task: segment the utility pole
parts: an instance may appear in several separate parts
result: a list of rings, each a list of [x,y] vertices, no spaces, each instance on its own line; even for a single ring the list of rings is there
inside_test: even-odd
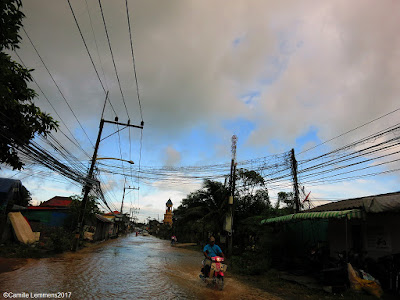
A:
[[[125,194],[125,190],[129,189],[133,190],[137,189],[135,190],[139,190],[139,188],[133,187],[131,188],[130,186],[127,188],[124,187],[123,192],[123,196],[121,206],[120,213],[123,214],[123,206]]]
[[[144,122],[142,121],[140,126],[135,125],[131,125],[129,119],[127,124],[122,123],[118,123],[118,117],[115,117],[115,121],[108,121],[103,119],[104,112],[106,104],[108,97],[108,92],[107,92],[105,101],[104,103],[100,121],[99,130],[95,146],[94,151],[91,162],[91,165],[87,177],[84,188],[84,194],[81,205],[80,213],[78,219],[78,223],[76,228],[76,232],[72,250],[75,251],[79,248],[79,241],[83,235],[83,230],[85,211],[88,200],[88,197],[92,187],[93,174],[97,156],[99,146],[104,125],[104,123],[108,123],[115,124],[143,129]]]
[[[297,175],[297,162],[295,156],[294,150],[292,147],[291,154],[291,167],[293,180],[294,190],[294,197],[295,207],[295,211],[297,214],[300,210],[300,204],[299,193]]]
[[[232,255],[233,243],[233,228],[234,200],[236,176],[236,153],[237,141],[237,137],[238,136],[234,135],[232,136],[232,140],[231,153],[232,151],[231,168],[229,186],[229,190],[230,192],[228,204],[229,205],[228,212],[225,223],[225,229],[228,233],[228,255],[230,256]]]

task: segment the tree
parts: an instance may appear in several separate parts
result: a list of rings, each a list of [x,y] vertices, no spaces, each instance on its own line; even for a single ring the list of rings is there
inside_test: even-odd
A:
[[[176,219],[174,226],[181,237],[183,234],[189,239],[195,238],[192,234],[201,234],[201,239],[206,239],[203,235],[207,232],[211,232],[214,234],[221,232],[227,208],[228,192],[227,188],[220,182],[209,180],[205,180],[203,184],[203,188],[189,194],[186,198],[182,200],[182,204],[173,212]]]
[[[21,195],[20,202],[15,204],[17,204],[22,206],[26,206],[25,207],[29,205],[31,200],[32,200],[31,193],[26,188],[23,184],[21,187]]]
[[[24,166],[18,154],[18,148],[27,144],[34,138],[36,134],[43,134],[45,137],[51,130],[56,129],[58,125],[49,114],[41,111],[39,107],[35,106],[32,101],[37,95],[34,90],[28,88],[28,83],[32,81],[31,70],[27,69],[20,64],[12,60],[10,56],[5,51],[13,51],[19,48],[18,44],[22,38],[18,33],[22,25],[22,20],[25,16],[21,11],[22,4],[21,0],[2,0],[0,3],[0,108],[0,162],[19,170]]]
[[[263,177],[257,172],[253,170],[249,170],[241,168],[242,169],[238,169],[237,174],[237,191],[239,192],[240,196],[249,195],[253,196],[256,188],[263,187],[265,187],[265,182]]]
[[[66,219],[65,224],[68,229],[72,231],[74,230],[79,216],[81,212],[82,196],[78,195],[75,195],[71,196],[72,201],[70,206],[69,209],[70,214],[69,218]],[[86,204],[85,211],[85,221],[91,221],[95,220],[95,214],[100,213],[100,211],[96,202],[97,198],[93,196],[90,195]]]
[[[264,178],[256,171],[252,170],[240,169],[239,168],[237,178],[238,176],[237,185],[237,197],[236,201],[235,214],[236,218],[243,219],[252,216],[259,215],[271,208],[271,204],[269,199],[268,190],[265,184]]]
[[[295,209],[294,208],[294,197],[293,192],[279,192],[278,195],[278,203],[283,203],[287,206],[285,207],[288,208],[291,210]]]

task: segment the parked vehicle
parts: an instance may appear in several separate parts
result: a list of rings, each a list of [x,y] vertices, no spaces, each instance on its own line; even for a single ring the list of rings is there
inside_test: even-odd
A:
[[[221,263],[224,262],[224,258],[219,256],[216,256],[211,258],[211,263],[210,265],[208,264],[209,260],[203,260],[203,267],[199,276],[205,283],[210,286],[210,285],[222,290],[224,286],[224,272],[226,272],[227,266],[228,265]]]

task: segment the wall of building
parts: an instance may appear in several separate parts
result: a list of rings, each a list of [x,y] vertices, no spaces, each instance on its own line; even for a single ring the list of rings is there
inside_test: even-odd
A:
[[[391,254],[400,253],[400,213],[383,213],[381,214],[371,214],[367,215],[367,219],[363,229],[363,240],[365,248],[369,257],[376,258],[387,255]]]
[[[361,219],[347,220],[347,245],[346,242],[346,223],[345,219],[331,219],[329,225],[328,234],[328,238],[331,256],[336,256],[337,252],[353,250],[356,253],[363,252],[364,255],[375,259],[389,254],[400,253],[400,231],[397,229],[400,228],[400,213],[383,213],[381,214],[368,214],[364,220]]]
[[[39,222],[46,225],[51,226],[63,226],[66,219],[69,215],[70,214],[66,211],[44,210],[25,210],[21,211],[22,215],[26,217],[27,218],[29,222]]]

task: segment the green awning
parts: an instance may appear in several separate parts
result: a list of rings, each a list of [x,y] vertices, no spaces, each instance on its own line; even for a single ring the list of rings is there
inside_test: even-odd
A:
[[[351,209],[353,210],[336,211],[314,212],[310,212],[293,214],[267,219],[262,220],[260,224],[265,224],[281,222],[287,222],[294,221],[298,219],[319,219],[336,218],[338,219],[347,217],[347,219],[362,218],[362,211],[359,209]]]

